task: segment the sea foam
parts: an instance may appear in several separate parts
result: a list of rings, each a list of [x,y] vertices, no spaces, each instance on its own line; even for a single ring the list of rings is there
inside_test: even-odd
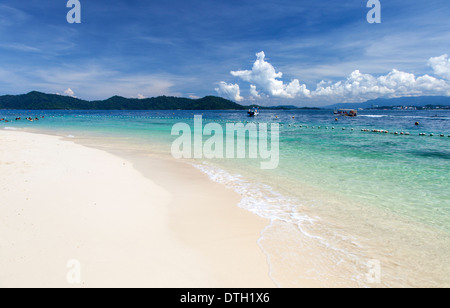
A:
[[[293,212],[297,214],[302,206],[297,200],[283,195],[273,190],[270,186],[260,183],[253,183],[248,181],[238,174],[233,175],[224,170],[206,163],[201,164],[193,164],[193,166],[207,175],[213,181],[223,185],[239,194],[242,198],[239,204],[240,207],[249,211],[263,218],[271,220],[276,219],[291,222],[297,221],[297,216],[293,216]],[[298,220],[313,222],[315,219],[302,217]]]
[[[309,215],[305,207],[300,200],[279,193],[266,184],[249,181],[239,174],[233,174],[206,162],[191,164],[196,168],[206,174],[213,181],[233,190],[241,196],[241,200],[238,206],[270,221],[267,227],[261,233],[258,244],[266,256],[271,278],[278,287],[282,286],[283,279],[274,268],[297,266],[292,264],[272,264],[273,248],[265,247],[265,240],[267,236],[272,237],[267,232],[271,233],[276,230],[280,222],[291,226],[301,233],[293,232],[301,237],[292,242],[292,247],[286,248],[286,258],[295,263],[298,259],[291,256],[304,254],[304,247],[313,246],[323,248],[324,254],[314,261],[319,269],[324,267],[320,264],[325,264],[330,261],[337,267],[347,267],[348,279],[359,282],[363,274],[359,265],[365,262],[348,249],[349,245],[354,247],[361,248],[356,238],[342,234],[338,231],[330,230],[330,226],[324,225],[320,218]],[[319,271],[316,275],[320,276],[326,274]]]

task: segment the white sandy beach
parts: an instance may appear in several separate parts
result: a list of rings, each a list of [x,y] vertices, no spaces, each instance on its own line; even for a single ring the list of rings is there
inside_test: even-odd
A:
[[[260,233],[268,222],[238,207],[239,195],[213,182],[189,165],[177,161],[161,159],[130,161],[106,152],[86,147],[52,136],[1,130],[0,135],[0,287],[275,287],[269,276],[269,269],[265,256],[257,244]],[[74,259],[80,262],[81,284],[70,284],[66,277],[71,269],[67,267],[67,262]]]

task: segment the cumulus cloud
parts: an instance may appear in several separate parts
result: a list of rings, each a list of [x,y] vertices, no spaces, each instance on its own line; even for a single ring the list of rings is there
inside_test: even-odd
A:
[[[283,76],[282,72],[277,72],[273,65],[266,61],[264,51],[256,54],[257,58],[253,65],[252,70],[231,71],[231,75],[239,78],[243,81],[250,83],[250,100],[265,98],[279,98],[290,99],[301,98],[315,102],[360,102],[382,97],[389,98],[427,95],[434,96],[439,95],[450,96],[450,60],[447,54],[439,57],[430,58],[427,63],[434,69],[434,75],[446,79],[441,79],[429,75],[417,76],[413,74],[394,69],[387,74],[379,76],[363,73],[359,70],[355,70],[345,79],[336,82],[326,81],[321,81],[313,92],[297,79],[293,79],[290,83],[286,83],[281,80]],[[228,84],[221,81],[218,93],[239,101],[243,100],[240,93],[238,84]]]
[[[261,98],[261,95],[259,94],[255,85],[250,85],[250,93],[252,97],[257,98]]]
[[[73,90],[69,88],[65,90],[63,94],[67,96],[75,97],[75,94]]]
[[[433,57],[429,59],[428,64],[433,68],[434,72],[437,76],[445,78],[449,80],[450,80],[450,60],[447,54],[445,54],[439,57]]]
[[[227,84],[227,83],[223,81],[219,83],[219,87],[214,89],[219,95],[224,96],[232,100],[239,102],[243,100],[244,99],[240,94],[240,88],[238,84]]]
[[[383,75],[377,78],[369,74],[364,74],[357,70],[351,73],[347,79],[330,85],[323,81],[318,84],[317,88],[311,95],[315,97],[321,97],[335,100],[337,99],[344,102],[357,101],[363,101],[383,97],[389,98],[407,96],[430,95],[450,95],[450,86],[446,81],[427,75],[417,77],[413,74],[395,70],[395,69],[386,75]]]
[[[252,84],[251,92],[254,93],[258,90],[272,97],[285,98],[307,97],[310,95],[310,91],[296,79],[292,80],[289,84],[285,84],[281,79],[283,75],[281,72],[276,72],[275,67],[265,60],[265,54],[263,51],[256,54],[257,60],[254,62],[252,70],[231,71],[231,75],[232,75]]]
[[[138,94],[137,97],[137,99],[146,99],[146,96],[142,95],[143,94]]]

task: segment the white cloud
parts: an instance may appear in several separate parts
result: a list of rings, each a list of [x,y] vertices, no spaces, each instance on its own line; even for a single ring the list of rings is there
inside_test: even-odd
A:
[[[2,4],[0,4],[0,24],[1,28],[10,27],[17,27],[17,25],[21,24],[28,20],[30,16],[26,13],[25,12],[9,6]]]
[[[240,88],[238,84],[228,84],[223,81],[219,83],[219,88],[214,89],[218,92],[218,94],[229,98],[238,102],[242,101],[244,99],[240,94]]]
[[[139,99],[146,99],[146,97],[144,95],[140,94],[138,94],[137,97]]]
[[[434,72],[436,75],[447,79],[450,80],[450,60],[447,54],[445,54],[439,57],[434,57],[429,59],[428,64],[433,68]]]
[[[7,44],[1,43],[0,46],[0,48],[9,49],[9,50],[25,52],[41,52],[41,50],[35,47],[23,44],[11,43],[13,44]]]
[[[68,96],[75,97],[75,93],[74,92],[72,89],[69,88],[64,91],[64,95]]]
[[[340,81],[333,84],[328,84],[323,81],[319,83],[316,90],[312,94],[313,97],[320,97],[329,100],[338,100],[344,102],[364,101],[381,97],[387,97],[389,98],[407,96],[432,95],[450,95],[450,84],[447,82],[428,75],[417,77],[413,74],[399,71],[395,69],[387,74],[377,78],[369,74],[363,74],[357,70],[353,72],[345,81]]]
[[[250,93],[252,97],[257,98],[261,98],[261,95],[259,94],[255,85],[250,85]]]
[[[276,71],[272,64],[266,61],[264,52],[259,52],[251,70],[230,71],[232,75],[250,83],[249,100],[269,98],[282,98],[287,99],[304,98],[303,102],[323,103],[334,102],[361,102],[382,97],[389,98],[426,95],[433,96],[439,95],[450,96],[450,81],[427,75],[420,76],[394,69],[385,75],[377,76],[363,73],[359,70],[354,70],[346,79],[335,82],[327,81],[321,81],[313,92],[297,79],[293,79],[288,85],[281,80],[283,74]],[[447,54],[439,57],[430,58],[428,62],[437,76],[450,79],[450,60]],[[228,84],[221,82],[221,88],[218,92],[229,97],[239,97],[238,101],[242,100],[238,84]]]
[[[28,70],[24,67],[6,68],[0,68],[0,82],[3,91],[7,93],[18,94],[27,93],[32,90],[35,90],[47,93],[55,93],[59,92],[63,95],[74,96],[89,100],[106,99],[114,95],[126,97],[136,97],[138,93],[146,97],[150,97],[163,95],[172,96],[182,96],[180,92],[174,91],[175,85],[179,85],[193,82],[193,78],[164,74],[146,75],[125,75],[120,72],[106,68],[97,66],[84,66],[66,65],[68,66],[53,68],[32,70]],[[72,94],[67,87],[67,85],[77,90],[76,94]],[[68,89],[65,91],[61,91],[61,89]]]
[[[310,91],[296,79],[292,80],[289,84],[285,84],[282,80],[278,80],[284,75],[280,72],[277,73],[274,67],[269,62],[265,61],[265,52],[256,53],[257,59],[254,63],[252,70],[231,71],[232,75],[252,84],[251,90],[254,94],[257,89],[261,92],[273,97],[284,98],[309,97]]]
[[[188,97],[192,99],[200,99],[200,97],[192,93],[187,93],[189,94]]]

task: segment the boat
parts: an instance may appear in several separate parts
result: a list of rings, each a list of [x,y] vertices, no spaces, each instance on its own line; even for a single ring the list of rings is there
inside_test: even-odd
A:
[[[335,116],[336,115],[352,117],[356,117],[357,115],[357,110],[353,109],[338,109],[334,111]]]
[[[260,114],[259,113],[259,112],[257,108],[251,108],[253,109],[249,109],[248,114],[249,117],[255,117]]]

